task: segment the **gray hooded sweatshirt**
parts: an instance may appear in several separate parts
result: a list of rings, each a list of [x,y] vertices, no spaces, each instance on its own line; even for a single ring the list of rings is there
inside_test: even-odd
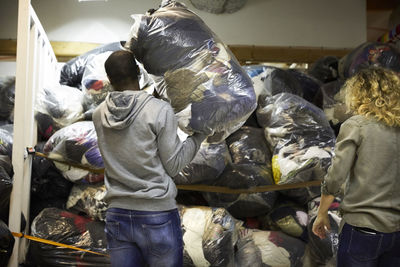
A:
[[[107,191],[105,199],[110,207],[146,211],[163,211],[177,208],[175,199],[177,190],[172,178],[176,175],[193,159],[205,137],[201,134],[195,134],[181,142],[177,134],[177,120],[170,104],[166,102],[153,97],[144,91],[124,91],[122,92],[111,92],[103,103],[98,106],[93,114],[93,120],[98,138],[98,146],[102,155],[105,167],[105,184]]]

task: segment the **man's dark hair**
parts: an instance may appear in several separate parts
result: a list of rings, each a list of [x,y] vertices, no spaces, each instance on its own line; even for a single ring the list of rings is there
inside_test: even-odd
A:
[[[104,66],[109,79],[111,83],[115,90],[119,91],[121,90],[125,90],[124,87],[132,83],[137,83],[139,74],[140,74],[138,65],[136,63],[134,55],[132,52],[125,50],[119,50],[112,53],[105,62]]]

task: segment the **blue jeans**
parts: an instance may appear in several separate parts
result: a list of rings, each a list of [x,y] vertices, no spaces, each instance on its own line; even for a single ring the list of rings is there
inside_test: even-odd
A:
[[[181,267],[183,264],[183,245],[181,224],[178,209],[157,212],[151,211],[139,211],[114,208],[109,208],[106,213],[106,225],[105,230],[107,238],[107,247],[110,255],[111,265],[114,267],[139,267],[143,266],[158,267]]]
[[[371,267],[375,266],[384,267],[396,267],[400,266],[400,232],[388,233],[372,232],[367,229],[362,229],[345,224],[339,237],[339,244],[337,260],[337,266],[340,267],[362,267]]]

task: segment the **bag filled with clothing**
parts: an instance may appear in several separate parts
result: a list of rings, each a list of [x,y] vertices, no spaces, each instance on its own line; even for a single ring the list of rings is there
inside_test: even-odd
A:
[[[179,206],[182,227],[184,247],[184,266],[215,266],[228,267],[234,265],[234,245],[237,239],[237,229],[241,224],[237,221],[223,208],[215,208],[196,206],[191,207]]]
[[[0,221],[0,266],[7,266],[12,253],[14,244],[15,242],[14,237],[9,229],[5,223],[1,220]]]
[[[106,247],[107,242],[104,230],[104,223],[99,221],[93,221],[89,218],[83,217],[67,211],[55,208],[45,208],[33,221],[31,227],[31,232],[33,236],[73,246],[103,254],[107,254]],[[101,267],[110,266],[110,261],[109,257],[52,245],[39,242],[31,242],[29,246],[30,248],[30,255],[34,264],[38,266],[50,267],[67,266],[97,266]]]
[[[268,97],[260,97],[257,112],[257,117],[258,121],[264,128],[265,136],[273,151],[272,166],[274,180],[276,184],[284,184],[309,181],[314,180],[319,180],[323,178],[331,162],[336,137],[323,111],[314,105],[300,97],[289,93],[283,93]],[[285,190],[281,192],[297,199],[304,204],[312,198],[320,194],[319,186],[317,187],[305,188]]]
[[[362,69],[367,68],[371,66],[377,66],[390,69],[396,72],[400,72],[400,49],[393,44],[389,43],[370,42],[366,42],[353,49],[350,53],[343,57],[339,61],[339,75],[342,79],[346,79],[352,76],[356,73]]]
[[[171,1],[163,1],[158,9],[143,15],[132,15],[134,22],[131,29],[130,37],[125,46],[133,52],[138,61],[142,63],[146,71],[152,75],[156,84],[155,88],[162,97],[169,100],[178,118],[180,128],[187,133],[200,132],[207,134],[214,131],[214,135],[208,138],[209,142],[217,143],[223,140],[231,133],[240,128],[256,107],[256,97],[251,80],[231,52],[202,20],[194,13],[187,9],[185,5],[179,2]]]
[[[12,189],[13,183],[13,171],[12,164],[10,158],[6,155],[0,155],[0,220],[7,221],[8,221],[9,205],[10,197]]]
[[[108,43],[100,46],[89,51],[79,56],[73,58],[66,63],[62,68],[60,72],[60,84],[78,88],[81,89],[82,82],[82,78],[86,65],[95,55],[103,53],[107,51],[115,51],[123,49],[121,42],[111,42],[113,43]]]
[[[105,214],[108,206],[104,199],[106,192],[105,184],[99,183],[94,185],[90,184],[75,184],[72,188],[70,194],[66,203],[66,208],[73,211],[77,213],[83,214],[91,219],[96,220],[105,221]]]
[[[186,184],[209,183],[217,179],[221,174],[225,168],[227,164],[231,161],[230,155],[227,147],[225,141],[216,144],[212,144],[205,142],[202,143],[199,150],[193,160],[178,173],[173,179],[176,184]]]
[[[237,250],[235,254],[236,266],[246,267],[281,266],[286,266],[299,267],[303,266],[302,260],[305,249],[305,243],[299,239],[290,236],[278,231],[265,231],[243,228],[239,230],[239,238],[237,244]]]
[[[13,120],[13,115],[15,99],[15,76],[1,76],[0,79],[0,120],[6,120],[12,122]]]
[[[45,141],[54,133],[58,130],[84,118],[83,109],[83,93],[78,89],[64,85],[53,84],[54,85],[43,87],[38,93],[35,105],[35,118],[38,124],[38,131]]]
[[[262,215],[270,211],[274,205],[278,194],[276,191],[269,191],[269,192],[234,194],[223,193],[205,192],[202,194],[211,207],[223,207],[236,218],[240,219],[248,217],[253,217]],[[270,185],[274,184],[271,169],[265,166],[257,164],[229,164],[221,175],[212,185],[216,186],[227,187],[233,189],[249,189],[253,187]]]
[[[5,124],[0,126],[0,155],[6,155],[10,157],[11,158],[12,157],[13,137],[13,124]]]
[[[97,135],[92,121],[79,121],[61,129],[54,133],[46,143],[43,149],[50,159],[64,161],[67,163],[77,164],[94,170],[92,171],[70,166],[66,164],[55,161],[56,167],[61,170],[65,178],[73,182],[80,183],[96,183],[104,180],[104,174],[100,172],[104,167],[103,161],[97,144]]]

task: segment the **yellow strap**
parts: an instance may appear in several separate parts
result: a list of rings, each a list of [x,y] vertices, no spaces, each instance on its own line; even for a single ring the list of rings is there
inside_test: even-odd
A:
[[[263,186],[254,187],[247,189],[234,189],[226,187],[218,186],[203,185],[199,184],[183,185],[176,185],[177,188],[181,190],[195,191],[204,192],[223,193],[230,194],[247,194],[265,192],[272,191],[285,190],[299,188],[314,186],[319,186],[323,180],[315,180],[313,181],[309,181],[297,183],[287,184],[279,184]],[[81,165],[63,161],[62,160],[54,159],[43,153],[35,152],[35,155],[46,158],[50,160],[58,162],[78,168],[90,171],[96,173],[104,173],[104,169],[94,169]]]
[[[56,246],[63,247],[75,250],[77,250],[94,254],[102,256],[109,257],[109,255],[92,251],[76,247],[73,246],[60,243],[44,239],[28,235],[26,235],[22,233],[11,232],[13,236],[21,238],[23,237],[30,240],[38,242],[52,245]]]

